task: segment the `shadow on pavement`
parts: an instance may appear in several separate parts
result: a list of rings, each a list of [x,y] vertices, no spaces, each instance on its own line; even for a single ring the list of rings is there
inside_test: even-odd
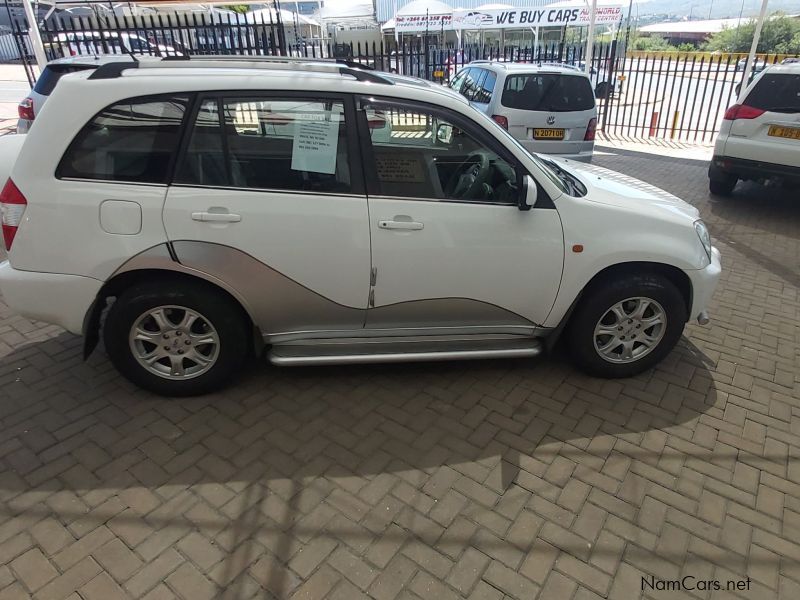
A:
[[[164,549],[195,528],[212,537],[227,556],[209,575],[231,597],[248,597],[241,575],[245,570],[279,598],[301,583],[286,566],[303,545],[320,538],[339,539],[358,553],[374,542],[394,547],[414,538],[455,558],[469,545],[495,557],[529,551],[535,534],[521,529],[502,534],[501,524],[529,504],[557,523],[569,514],[560,504],[573,476],[587,481],[613,504],[620,474],[632,460],[657,461],[663,469],[683,464],[684,453],[664,448],[664,429],[690,431],[697,419],[718,402],[708,358],[685,337],[658,369],[628,380],[608,381],[584,377],[559,359],[280,369],[252,364],[242,380],[222,393],[194,399],[168,399],[151,396],[123,381],[100,352],[81,363],[78,338],[64,333],[46,341],[18,348],[0,362],[0,412],[4,470],[0,475],[0,513],[4,522],[12,518],[34,522],[51,514],[75,531],[88,531],[104,523],[146,558],[163,550],[158,544],[141,548],[132,530],[157,531]],[[702,460],[732,462],[710,448]],[[653,452],[638,445],[650,435]],[[582,557],[589,549],[576,546],[574,553]]]

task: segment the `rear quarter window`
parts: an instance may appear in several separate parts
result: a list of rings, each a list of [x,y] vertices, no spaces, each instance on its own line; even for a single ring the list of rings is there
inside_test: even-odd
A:
[[[188,96],[174,95],[141,97],[122,101],[105,108],[88,122],[74,139],[62,158],[56,172],[57,178],[72,178],[141,183],[166,183],[169,169],[178,148],[180,131],[189,101]]]
[[[52,92],[61,77],[69,73],[87,70],[91,70],[95,68],[94,66],[84,65],[49,65],[44,69],[34,86],[33,91],[44,96],[49,96]]]
[[[501,100],[503,106],[514,109],[551,112],[563,112],[591,110],[596,106],[593,91],[588,78],[582,76],[557,73],[512,74],[506,79]]]
[[[800,112],[800,74],[772,74],[766,73],[749,93],[745,101],[747,105],[767,111],[789,113]]]

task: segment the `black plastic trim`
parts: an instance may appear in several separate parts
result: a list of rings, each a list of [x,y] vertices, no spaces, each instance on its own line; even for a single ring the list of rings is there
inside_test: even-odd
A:
[[[100,66],[87,78],[91,80],[113,79],[118,78],[122,75],[122,72],[128,69],[135,69],[139,68],[139,62],[129,61],[131,62],[117,62],[107,63]]]

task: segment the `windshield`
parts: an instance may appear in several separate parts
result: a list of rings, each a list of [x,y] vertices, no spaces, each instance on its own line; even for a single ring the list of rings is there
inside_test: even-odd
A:
[[[525,153],[536,165],[543,174],[548,177],[557,188],[566,194],[570,192],[569,185],[565,183],[560,174],[536,155],[531,153],[523,146],[506,130],[478,109],[471,107],[476,115],[479,115],[478,120],[482,120],[489,127],[493,128],[492,131],[499,132],[514,145]]]
[[[502,105],[509,108],[521,110],[556,112],[583,111],[593,109],[595,105],[594,95],[588,78],[582,75],[574,75],[555,73],[530,73],[507,76],[505,83],[501,101]]]

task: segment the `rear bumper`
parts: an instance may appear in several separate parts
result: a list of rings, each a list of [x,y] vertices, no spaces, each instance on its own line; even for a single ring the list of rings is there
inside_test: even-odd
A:
[[[721,274],[721,265],[720,252],[716,247],[712,247],[712,254],[710,264],[702,269],[685,271],[691,281],[693,294],[691,312],[689,316],[690,320],[700,319],[701,314],[705,313],[715,290]]]
[[[89,277],[15,270],[7,260],[0,263],[0,290],[7,305],[17,313],[28,318],[58,325],[71,332],[79,335],[83,334],[84,320],[102,285],[101,281]]]
[[[735,175],[741,179],[760,179],[772,177],[781,177],[794,180],[800,180],[800,167],[724,156],[714,154],[709,169],[709,177],[713,179],[715,174]]]

